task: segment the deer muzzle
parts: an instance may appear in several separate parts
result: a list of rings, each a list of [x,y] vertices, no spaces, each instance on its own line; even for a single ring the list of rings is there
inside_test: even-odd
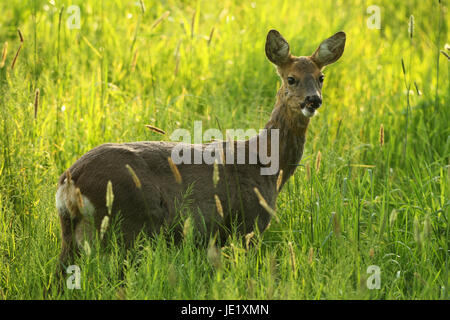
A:
[[[322,104],[322,100],[320,96],[316,95],[306,96],[304,103],[304,107],[307,107],[315,110],[319,108],[321,105]]]

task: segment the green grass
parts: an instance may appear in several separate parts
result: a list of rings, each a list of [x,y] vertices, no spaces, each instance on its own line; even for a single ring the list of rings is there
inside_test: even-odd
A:
[[[368,1],[256,1],[245,3],[238,1],[145,1],[145,12],[133,1],[80,0],[47,2],[11,0],[0,3],[0,46],[8,42],[6,65],[0,72],[0,299],[42,299],[47,287],[49,299],[380,299],[449,299],[450,111],[449,61],[440,53],[448,39],[448,1],[378,1],[381,11],[381,30],[366,28]],[[205,248],[199,248],[190,236],[178,247],[160,236],[153,240],[143,239],[138,243],[142,249],[124,254],[115,244],[111,254],[100,254],[94,247],[90,256],[83,255],[77,262],[81,269],[81,290],[65,290],[59,293],[51,286],[61,244],[60,229],[54,202],[57,177],[82,154],[101,143],[167,139],[146,129],[144,124],[152,124],[170,133],[177,128],[192,129],[194,120],[203,120],[203,129],[216,128],[218,118],[222,128],[262,128],[270,115],[280,81],[264,53],[265,35],[270,28],[277,28],[288,40],[295,55],[310,55],[322,40],[340,30],[347,32],[347,43],[343,58],[325,70],[324,105],[310,124],[304,156],[297,171],[278,198],[277,213],[279,217],[248,251],[235,237],[222,250],[220,266],[213,266]],[[66,29],[69,5],[79,5],[81,9],[81,30]],[[366,285],[369,265],[378,265],[381,271],[381,289],[369,290]],[[18,28],[23,32],[24,43],[13,71],[10,66],[19,45]],[[39,110],[34,120],[34,100],[36,87],[40,89]],[[409,15],[414,15],[415,25],[412,40],[408,32]],[[379,134],[381,123],[384,127],[384,146],[380,147]],[[118,279],[122,263],[126,266],[124,283]],[[316,172],[315,162],[318,151],[322,154],[320,169]],[[154,27],[154,22],[168,10],[171,14]],[[137,51],[135,70],[131,66]],[[305,167],[311,168],[308,178]]]

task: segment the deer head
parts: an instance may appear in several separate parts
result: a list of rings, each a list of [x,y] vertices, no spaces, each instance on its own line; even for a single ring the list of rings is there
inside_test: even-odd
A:
[[[278,31],[274,30],[270,30],[267,36],[265,48],[266,54],[268,58],[277,68],[278,73],[282,80],[282,85],[278,93],[278,97],[282,105],[289,109],[289,113],[293,115],[303,116],[309,118],[313,116],[322,103],[322,95],[321,91],[324,80],[324,75],[322,71],[325,66],[335,62],[340,58],[344,51],[346,36],[344,32],[339,32],[322,42],[312,55],[308,56],[293,56],[290,52],[290,47],[288,43]]]

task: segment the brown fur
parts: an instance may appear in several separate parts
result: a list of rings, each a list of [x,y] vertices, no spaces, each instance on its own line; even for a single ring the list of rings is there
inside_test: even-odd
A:
[[[177,183],[168,161],[176,142],[134,142],[118,144],[112,143],[104,144],[89,151],[73,164],[59,179],[58,189],[59,208],[63,240],[60,258],[63,265],[73,256],[80,244],[76,244],[76,233],[83,229],[81,222],[87,219],[79,208],[87,203],[80,200],[80,195],[76,190],[96,208],[93,217],[94,227],[99,230],[103,217],[107,214],[106,201],[106,191],[108,180],[112,182],[114,197],[112,212],[114,217],[119,211],[122,219],[121,230],[126,244],[131,245],[137,234],[142,231],[148,236],[152,236],[165,226],[181,228],[178,220],[176,204],[180,203],[184,194],[189,186],[193,186],[190,199],[195,228],[206,237],[217,232],[222,240],[226,239],[231,229],[233,222],[237,223],[238,233],[245,234],[252,232],[255,226],[262,232],[267,228],[271,218],[268,212],[262,208],[254,191],[255,186],[271,208],[275,209],[277,194],[277,175],[260,175],[261,164],[233,164],[219,165],[220,178],[217,187],[213,186],[213,165],[201,164],[184,164],[176,166],[181,177],[181,183]],[[305,100],[309,94],[321,95],[321,86],[318,82],[323,67],[339,58],[343,51],[346,36],[341,32],[324,41],[311,57],[296,57],[290,54],[289,45],[277,31],[271,30],[268,35],[266,45],[266,55],[276,66],[283,83],[278,92],[275,107],[265,129],[280,129],[279,169],[283,170],[282,187],[293,173],[302,156],[306,133],[310,118],[302,114],[302,109],[311,107]],[[139,188],[125,166],[131,166],[141,184]],[[217,211],[215,195],[221,200],[223,217]],[[288,77],[294,77],[297,81],[296,85],[288,85]],[[203,150],[207,145],[195,145],[196,150]],[[261,138],[257,136],[245,142],[247,149],[251,140]],[[225,142],[214,142],[225,146]],[[325,45],[325,50],[320,50]]]

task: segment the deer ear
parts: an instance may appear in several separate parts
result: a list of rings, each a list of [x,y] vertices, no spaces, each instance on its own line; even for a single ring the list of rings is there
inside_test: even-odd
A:
[[[270,30],[267,36],[266,40],[265,49],[266,55],[271,62],[279,66],[289,60],[290,54],[290,48],[288,43],[278,31],[274,30]]]
[[[344,49],[345,45],[346,37],[345,33],[341,31],[335,34],[321,43],[317,49],[312,55],[311,57],[316,63],[320,68],[335,62],[342,56]]]

